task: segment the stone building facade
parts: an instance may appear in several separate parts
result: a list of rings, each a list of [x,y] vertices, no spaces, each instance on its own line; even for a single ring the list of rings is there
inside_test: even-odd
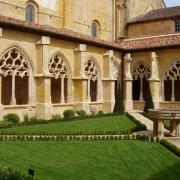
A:
[[[47,119],[50,119],[53,114],[62,114],[65,109],[83,109],[88,112],[102,110],[106,112],[112,112],[115,104],[115,93],[118,82],[123,82],[123,95],[125,110],[142,109],[144,105],[144,89],[149,82],[150,84],[153,100],[156,108],[180,108],[179,89],[180,91],[180,71],[179,67],[180,53],[179,49],[180,43],[180,39],[177,13],[178,9],[165,8],[165,3],[161,0],[103,0],[99,1],[95,0],[31,0],[27,1],[23,0],[0,0],[0,105],[1,117],[7,113],[14,112],[18,114],[22,117],[26,113]]]

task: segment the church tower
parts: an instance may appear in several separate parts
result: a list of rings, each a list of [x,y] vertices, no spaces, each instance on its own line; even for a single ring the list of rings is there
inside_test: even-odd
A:
[[[166,8],[164,1],[162,0],[116,0],[115,7],[116,5],[115,22],[115,29],[116,39],[122,39],[126,37],[126,25],[128,21],[129,20],[135,17],[145,13],[151,10],[156,9]]]

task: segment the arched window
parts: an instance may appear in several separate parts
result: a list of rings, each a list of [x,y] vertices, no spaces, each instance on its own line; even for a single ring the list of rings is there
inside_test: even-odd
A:
[[[163,89],[164,93],[163,91],[164,99],[166,101],[172,101],[172,102],[176,101],[180,101],[180,92],[179,94],[180,90],[180,60],[176,60],[178,61],[173,62],[167,69],[165,72],[164,76]]]
[[[36,19],[35,15],[36,17],[36,10],[34,6],[35,5],[29,4],[27,4],[26,7],[26,20],[29,22],[35,22],[35,17]]]
[[[52,76],[51,83],[51,95],[52,103],[66,103],[70,101],[70,77],[71,77],[70,73],[70,69],[68,64],[66,60],[62,55],[58,54],[58,55],[53,56],[49,61],[48,65],[49,71],[53,77]]]
[[[145,98],[146,94],[145,94],[148,81],[147,81],[150,77],[150,71],[148,67],[143,63],[142,64],[141,62],[136,64],[133,70],[133,100],[138,100],[143,101]]]
[[[94,20],[92,24],[92,28],[91,31],[92,29],[91,35],[94,37],[98,38],[100,33],[100,26],[98,22],[99,21]]]
[[[18,104],[18,105],[31,103],[33,94],[32,96],[33,91],[32,88],[33,80],[33,76],[30,64],[26,57],[16,48],[12,48],[6,52],[1,56],[0,61],[0,69],[2,76],[2,86],[1,92],[2,102],[0,102],[4,105],[14,105]]]
[[[94,60],[90,58],[91,59],[88,59],[85,63],[85,73],[88,78],[87,92],[88,96],[88,100],[89,102],[93,102],[97,101],[101,99],[100,97],[101,95],[100,96],[101,81],[99,77],[99,73],[101,72],[98,72],[99,69],[96,64]]]

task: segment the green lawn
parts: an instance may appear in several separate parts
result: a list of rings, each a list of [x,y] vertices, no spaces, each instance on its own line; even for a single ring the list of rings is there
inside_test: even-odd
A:
[[[79,141],[53,142],[0,142],[0,164],[10,166],[24,174],[26,173],[28,168],[33,165],[35,166],[35,171],[36,177],[40,180],[111,180],[164,180],[179,180],[180,174],[180,159],[159,144],[155,143],[150,143],[138,141],[125,141]]]
[[[129,117],[123,116],[114,116],[110,117],[96,118],[92,119],[80,120],[66,122],[50,124],[40,125],[29,126],[25,127],[15,128],[5,129],[1,129],[0,132],[4,131],[9,132],[17,132],[21,133],[26,132],[36,132],[34,133],[43,132],[53,133],[64,132],[68,132],[66,131],[75,132],[80,132],[78,131],[84,132],[105,131],[126,131],[136,126],[137,125],[128,118]]]

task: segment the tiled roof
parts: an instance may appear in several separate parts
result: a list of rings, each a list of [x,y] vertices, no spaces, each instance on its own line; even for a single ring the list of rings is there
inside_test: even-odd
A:
[[[140,51],[145,50],[151,50],[157,48],[169,48],[180,47],[180,33],[173,34],[169,35],[164,35],[153,37],[142,38],[136,39],[128,39],[118,42],[101,40],[96,38],[66,29],[62,29],[56,28],[50,26],[31,23],[25,22],[27,21],[18,20],[13,18],[2,16],[0,16],[0,27],[11,29],[17,31],[31,33],[36,34],[53,37],[59,39],[76,42],[78,43],[82,43],[95,46],[114,50],[118,50],[122,52]]]
[[[72,41],[79,43],[84,43],[92,45],[96,45],[100,47],[114,49],[121,49],[121,48],[118,42],[112,41],[107,41],[95,38],[95,37],[82,34],[83,33],[76,32],[66,29],[59,28],[55,28],[51,26],[38,24],[34,23],[29,23],[29,22],[13,18],[4,16],[0,16],[0,27],[9,28],[7,29],[17,30],[23,32],[38,34],[46,36],[49,36],[65,40]]]
[[[162,48],[160,49],[167,48],[171,48],[180,47],[180,33],[176,33],[176,34],[163,35],[159,36],[155,36],[142,38],[132,39],[128,39],[121,42],[121,46],[127,51],[132,51],[156,49]]]
[[[152,10],[144,14],[137,17],[136,17],[128,22],[128,24],[132,24],[137,23],[153,21],[158,20],[170,19],[179,18],[180,16],[180,6],[174,6],[176,7],[171,7],[167,8],[159,9]]]

